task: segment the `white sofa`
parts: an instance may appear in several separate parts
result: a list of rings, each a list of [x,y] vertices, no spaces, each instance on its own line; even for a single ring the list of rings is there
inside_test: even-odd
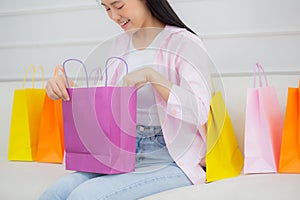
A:
[[[31,162],[13,162],[7,161],[7,152],[12,101],[14,89],[20,88],[21,82],[0,82],[0,97],[1,101],[0,106],[0,176],[0,199],[9,200],[33,200],[38,199],[39,195],[59,177],[69,172],[64,169],[64,165]],[[145,198],[145,200],[182,199],[220,199],[224,200],[243,199],[300,199],[300,174],[266,174],[244,175],[242,174],[237,177],[218,181],[207,184],[198,185],[180,188],[164,192]],[[252,76],[228,76],[222,78],[226,102],[241,150],[243,151],[243,137],[246,96],[247,87],[252,87]],[[300,77],[297,75],[268,75],[269,84],[276,88],[282,111],[284,115],[287,92],[287,87],[291,86],[296,87]]]

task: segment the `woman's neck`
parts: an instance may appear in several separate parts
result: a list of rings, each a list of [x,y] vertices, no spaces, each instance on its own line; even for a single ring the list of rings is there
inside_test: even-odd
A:
[[[158,24],[144,28],[138,30],[132,35],[133,45],[136,49],[141,50],[147,48],[152,42],[156,37],[162,30],[165,26],[163,23],[159,22]]]

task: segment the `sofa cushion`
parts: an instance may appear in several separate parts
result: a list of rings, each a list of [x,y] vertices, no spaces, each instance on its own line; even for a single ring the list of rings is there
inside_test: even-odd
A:
[[[15,200],[20,200],[18,199],[27,200],[33,200],[38,199],[42,192],[52,184],[60,177],[69,172],[65,170],[64,165],[62,164],[41,163],[33,162],[24,162],[8,161],[6,156],[0,154],[0,175],[1,179],[0,184],[1,191],[0,192],[0,199]]]
[[[277,200],[282,200],[287,199],[291,200],[295,199],[300,199],[300,174],[254,174],[250,175],[242,175],[234,178],[224,179],[219,181],[213,182],[206,184],[189,186],[171,190],[167,191],[144,198],[142,200],[171,200],[180,199],[197,200],[201,199],[216,200],[232,200],[236,199],[251,200],[255,199],[256,200],[264,199]]]

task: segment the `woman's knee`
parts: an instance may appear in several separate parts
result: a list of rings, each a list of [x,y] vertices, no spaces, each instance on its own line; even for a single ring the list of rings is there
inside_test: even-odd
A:
[[[40,200],[63,200],[67,199],[71,192],[77,187],[86,181],[95,177],[99,176],[99,174],[89,173],[75,172],[70,174],[69,174],[61,178],[49,188],[41,195]]]

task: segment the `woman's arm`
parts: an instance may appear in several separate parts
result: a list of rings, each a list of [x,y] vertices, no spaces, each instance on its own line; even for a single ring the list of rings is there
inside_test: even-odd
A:
[[[135,71],[123,77],[123,85],[131,87],[134,86],[138,89],[142,87],[147,83],[151,83],[154,88],[167,103],[170,93],[173,84],[161,74],[155,70],[149,67],[146,67]]]

